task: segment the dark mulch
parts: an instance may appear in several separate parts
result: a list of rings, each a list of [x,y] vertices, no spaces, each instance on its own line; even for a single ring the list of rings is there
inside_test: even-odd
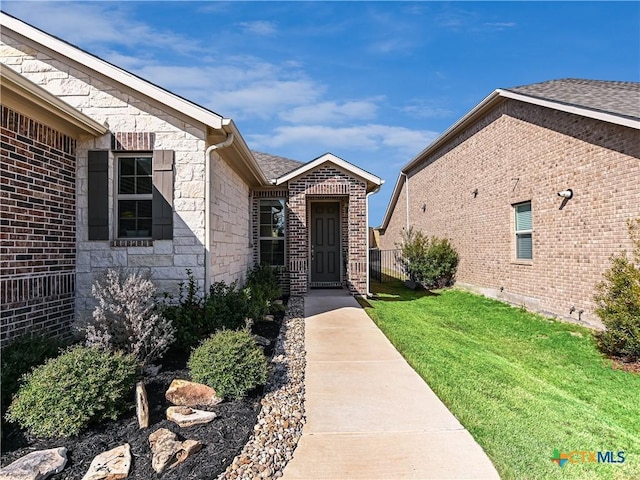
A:
[[[640,360],[633,361],[626,358],[616,357],[610,357],[613,362],[613,368],[617,370],[621,370],[637,374],[640,374]]]
[[[174,378],[190,379],[185,358],[178,355],[172,355],[162,361],[163,369],[156,377],[144,379],[150,407],[150,428],[139,430],[134,410],[117,421],[110,422],[85,430],[78,436],[65,439],[40,439],[31,437],[25,432],[10,424],[2,423],[2,450],[1,465],[5,466],[32,451],[63,446],[68,449],[68,463],[62,473],[49,477],[54,480],[81,478],[87,471],[91,462],[96,455],[125,443],[130,443],[133,460],[129,479],[151,480],[161,478],[165,480],[212,479],[224,471],[247,442],[257,421],[263,389],[256,389],[246,399],[239,401],[227,401],[208,409],[217,413],[217,418],[211,423],[182,429],[165,418],[165,411],[171,404],[165,399],[164,394]],[[179,435],[180,439],[194,439],[204,443],[204,448],[179,466],[158,476],[151,467],[151,452],[148,440],[149,435],[160,428],[166,428]],[[265,348],[265,354],[270,358],[281,323],[281,317],[274,322],[259,322],[252,327],[253,333],[272,340],[270,347]]]

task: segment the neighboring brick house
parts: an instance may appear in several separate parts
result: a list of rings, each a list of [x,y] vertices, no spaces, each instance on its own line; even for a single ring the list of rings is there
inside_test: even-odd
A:
[[[366,195],[379,187],[383,181],[330,154],[306,164],[250,151],[233,121],[190,102],[6,14],[0,12],[2,40],[0,46],[2,89],[1,202],[1,280],[2,320],[0,335],[2,341],[37,328],[60,334],[67,333],[75,317],[92,307],[91,286],[96,274],[108,267],[148,268],[160,291],[175,291],[189,268],[204,289],[212,282],[243,280],[247,270],[258,260],[279,266],[285,288],[293,295],[304,294],[317,276],[332,270],[325,285],[346,286],[355,294],[366,294]],[[332,249],[322,245],[322,255],[333,256],[331,260],[309,262],[313,245],[328,241],[339,244]],[[312,217],[322,227],[337,221],[343,226],[334,236],[321,235],[311,226]],[[340,210],[337,215],[312,213],[313,206],[321,200]]]
[[[484,294],[554,315],[601,326],[593,312],[595,287],[610,264],[610,256],[632,248],[625,222],[640,215],[640,83],[563,79],[495,91],[444,133],[432,144],[402,168],[379,232],[379,248],[393,250],[400,241],[402,229],[412,226],[430,235],[450,238],[460,254],[457,281]]]

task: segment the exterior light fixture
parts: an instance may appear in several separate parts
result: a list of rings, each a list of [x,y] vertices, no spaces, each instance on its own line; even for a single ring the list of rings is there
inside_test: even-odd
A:
[[[425,212],[426,212],[426,204],[425,202],[422,206],[422,211]]]
[[[561,191],[557,193],[557,195],[566,199],[571,199],[573,196],[573,190],[571,189],[566,189],[568,190]]]

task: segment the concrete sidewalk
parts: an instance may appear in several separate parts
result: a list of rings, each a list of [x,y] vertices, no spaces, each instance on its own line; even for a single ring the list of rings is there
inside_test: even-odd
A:
[[[401,356],[352,297],[342,290],[312,290],[305,300],[305,337],[307,356],[305,379],[305,406],[307,423],[293,457],[284,471],[284,480],[349,479],[475,479],[500,478],[482,449]]]

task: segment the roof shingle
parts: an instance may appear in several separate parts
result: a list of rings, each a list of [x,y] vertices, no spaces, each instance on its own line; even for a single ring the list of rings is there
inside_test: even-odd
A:
[[[267,178],[270,179],[276,179],[303,165],[305,163],[286,158],[256,151],[252,151],[254,157]]]
[[[567,78],[503,89],[512,92],[551,101],[604,112],[636,119],[640,118],[640,83],[636,82],[607,81]]]

